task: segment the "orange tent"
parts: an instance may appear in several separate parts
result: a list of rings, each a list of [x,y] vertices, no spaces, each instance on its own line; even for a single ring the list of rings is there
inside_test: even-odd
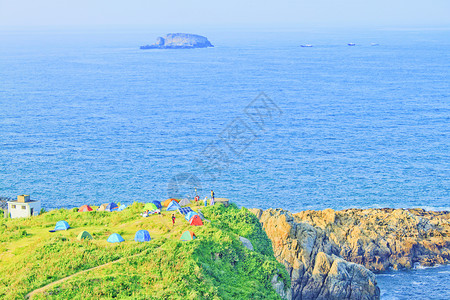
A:
[[[190,222],[189,220],[190,225],[199,226],[203,225],[203,223],[200,217],[198,216],[200,215],[194,215],[190,220]]]
[[[78,211],[79,212],[83,212],[92,211],[93,209],[88,205],[84,205],[80,207]]]
[[[197,237],[196,236],[192,231],[185,231],[182,235],[180,239],[180,240],[184,241],[188,241],[193,240]]]
[[[178,204],[179,200],[172,198],[170,199],[168,199],[163,202],[162,203],[163,206],[167,207],[170,203],[172,201],[176,201]]]

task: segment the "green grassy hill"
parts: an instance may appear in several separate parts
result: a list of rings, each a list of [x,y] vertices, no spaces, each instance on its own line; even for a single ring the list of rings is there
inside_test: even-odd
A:
[[[238,209],[235,205],[225,208],[222,204],[206,207],[193,207],[194,210],[201,208],[205,218],[211,221],[202,226],[190,226],[179,213],[175,213],[177,219],[174,227],[171,222],[172,211],[144,218],[139,215],[143,208],[143,204],[136,203],[121,212],[78,212],[74,210],[59,209],[26,219],[0,219],[0,299],[22,299],[30,292],[70,275],[76,275],[33,295],[35,299],[127,298],[132,299],[280,299],[271,286],[271,278],[278,273],[286,285],[289,285],[289,277],[284,267],[275,260],[270,242],[257,219],[246,208]],[[133,241],[135,232],[141,229],[148,230],[152,238],[151,242],[139,243]],[[68,231],[49,232],[58,220],[65,220],[72,226]],[[197,236],[196,240],[185,242],[178,240],[184,230],[192,230]],[[126,242],[112,244],[105,241],[111,233],[120,233]],[[94,240],[77,241],[76,237],[83,229],[92,234]],[[239,240],[239,235],[248,238],[253,244],[255,251],[247,250]],[[84,272],[80,272],[97,266],[101,267]]]

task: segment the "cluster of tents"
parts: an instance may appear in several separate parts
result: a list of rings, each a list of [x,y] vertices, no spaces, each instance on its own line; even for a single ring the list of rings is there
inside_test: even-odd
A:
[[[112,202],[110,203],[101,204],[97,210],[98,211],[105,211],[109,212],[116,211],[121,211],[125,209],[127,207],[123,204],[119,206],[116,203]],[[82,205],[78,210],[78,212],[86,212],[93,211],[93,209],[88,205]]]
[[[151,241],[150,233],[146,230],[138,230],[135,235],[134,241],[139,242],[147,242]],[[56,223],[54,230],[49,231],[52,232],[64,230],[69,230],[70,226],[67,221],[61,220]],[[121,235],[117,233],[113,233],[108,237],[107,242],[112,243],[117,243],[125,241]],[[192,240],[196,238],[195,234],[191,231],[185,231],[180,238],[181,241],[188,241]],[[88,231],[83,231],[78,234],[77,239],[81,241],[82,240],[93,240],[92,236]]]
[[[171,198],[161,202],[156,200],[144,205],[144,210],[148,212],[147,216],[154,213],[159,213],[164,205],[167,211],[177,211],[184,215],[185,220],[191,225],[195,226],[199,226],[203,225],[203,217],[189,207],[185,208],[181,207],[189,205],[192,203],[187,199],[178,200],[178,199]],[[122,204],[120,206],[113,202],[100,205],[97,211],[108,211],[106,212],[121,211],[127,207]],[[140,230],[135,233],[134,241],[139,242],[147,242],[151,241],[150,233],[146,230]],[[124,238],[119,233],[113,233],[108,237],[107,242],[116,243],[125,242]],[[189,230],[182,233],[180,240],[183,241],[190,241],[196,239],[196,234]],[[68,230],[70,227],[66,221],[62,220],[57,222],[55,228],[52,232],[60,230]],[[77,239],[80,240],[93,240],[92,236],[88,231],[83,231],[78,234]],[[88,205],[83,205],[78,210],[78,212],[86,212],[93,211],[93,208]],[[210,205],[214,205],[213,199]],[[207,203],[205,199],[205,204]]]

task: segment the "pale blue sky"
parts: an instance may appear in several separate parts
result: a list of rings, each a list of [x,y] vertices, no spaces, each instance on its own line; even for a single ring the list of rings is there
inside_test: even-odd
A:
[[[54,27],[67,26],[103,26],[107,25],[170,26],[176,25],[187,26],[250,27],[267,26],[304,27],[315,26],[326,27],[341,26],[345,27],[364,26],[374,27],[393,26],[401,27],[410,26],[450,26],[450,0],[296,0],[225,0],[221,1],[205,0],[163,0],[159,1],[141,0],[0,0],[0,28],[46,26]]]

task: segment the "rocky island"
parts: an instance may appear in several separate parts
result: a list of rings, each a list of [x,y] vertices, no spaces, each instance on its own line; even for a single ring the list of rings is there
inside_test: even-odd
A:
[[[184,49],[201,48],[214,47],[207,38],[203,36],[193,34],[181,33],[170,33],[163,37],[158,37],[155,43],[151,45],[140,46],[140,49]]]

